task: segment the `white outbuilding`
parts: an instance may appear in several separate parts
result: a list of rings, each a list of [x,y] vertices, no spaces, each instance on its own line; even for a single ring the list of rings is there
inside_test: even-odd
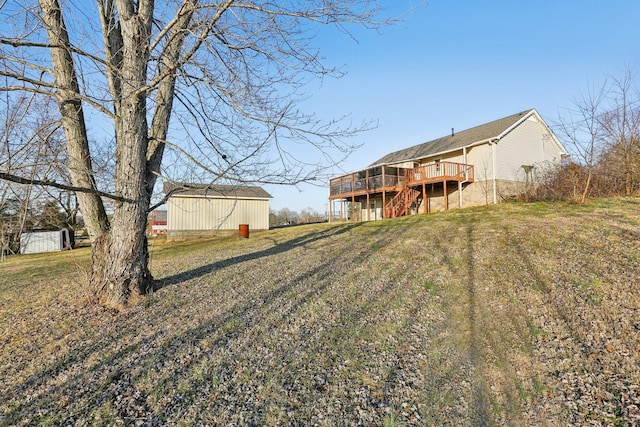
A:
[[[28,254],[61,251],[71,249],[72,245],[69,231],[64,228],[56,231],[35,231],[22,233],[20,237],[20,254]]]
[[[187,183],[164,183],[164,193],[168,196],[167,203],[167,236],[176,237],[237,233],[241,225],[253,230],[267,230],[269,226],[269,202],[272,196],[261,187],[253,186],[227,185],[214,185]]]

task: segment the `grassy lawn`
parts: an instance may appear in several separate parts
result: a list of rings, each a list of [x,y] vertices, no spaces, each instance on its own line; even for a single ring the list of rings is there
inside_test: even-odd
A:
[[[250,239],[230,238],[179,242],[151,241],[151,268],[162,288],[125,313],[113,313],[90,304],[83,290],[88,278],[89,250],[11,257],[0,264],[0,425],[387,425],[631,425],[640,421],[640,198],[597,200],[586,206],[557,203],[507,204],[367,223],[320,224],[252,233]]]

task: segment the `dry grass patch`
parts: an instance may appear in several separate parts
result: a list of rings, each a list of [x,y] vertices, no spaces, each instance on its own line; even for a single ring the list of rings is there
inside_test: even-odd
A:
[[[557,204],[511,204],[370,223],[304,226],[252,234],[250,239],[231,238],[183,242],[152,241],[151,266],[162,288],[126,313],[114,314],[83,302],[81,289],[89,252],[11,258],[0,265],[0,343],[0,425],[116,425],[507,425],[632,424],[640,419],[638,335],[639,219],[637,199],[616,199],[580,206]]]

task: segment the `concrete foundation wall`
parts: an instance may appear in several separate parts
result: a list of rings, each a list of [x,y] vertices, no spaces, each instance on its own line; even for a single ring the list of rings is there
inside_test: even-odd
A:
[[[493,203],[493,181],[477,181],[463,186],[462,195],[462,208],[491,204]],[[522,194],[526,191],[526,184],[522,182],[502,180],[496,180],[496,187],[497,203],[512,199]],[[445,210],[445,205],[442,186],[441,188],[428,189],[428,212],[436,212]],[[447,188],[448,196],[448,209],[457,209],[460,205],[460,193],[457,186],[451,186]],[[417,208],[417,213],[424,213],[422,204]]]
[[[493,204],[493,181],[477,181],[467,186],[463,189],[463,207],[469,207],[489,204]],[[503,180],[496,180],[496,198],[498,203],[513,199],[526,191],[526,184],[522,182]],[[452,206],[452,200],[450,195],[449,208],[453,206],[457,207],[457,198]]]

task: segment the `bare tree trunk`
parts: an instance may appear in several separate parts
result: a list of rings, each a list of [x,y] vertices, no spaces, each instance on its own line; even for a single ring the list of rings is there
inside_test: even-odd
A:
[[[122,83],[120,90],[119,113],[115,121],[116,141],[117,139],[115,186],[117,195],[126,199],[115,203],[110,232],[102,236],[93,244],[91,284],[95,293],[104,304],[116,308],[126,306],[137,295],[143,295],[153,290],[153,278],[148,266],[148,251],[146,234],[147,216],[150,200],[145,181],[147,165],[148,129],[146,114],[146,92],[140,89],[146,85],[149,40],[151,29],[151,1],[141,1],[137,12],[126,4],[119,5],[123,46],[120,76]]]
[[[587,199],[587,195],[588,195],[591,184],[592,176],[592,171],[593,170],[589,169],[587,176],[586,182],[585,182],[580,201],[580,204],[585,204]]]
[[[92,270],[91,285],[95,294],[103,304],[116,308],[126,306],[132,296],[145,294],[153,289],[153,278],[148,268],[148,252],[146,235],[147,215],[150,200],[146,192],[144,174],[134,172],[146,169],[146,119],[143,106],[144,98],[138,97],[132,102],[122,102],[124,116],[131,119],[118,121],[117,132],[119,143],[116,168],[116,191],[118,195],[131,201],[116,202],[109,232],[104,234],[94,243],[92,255]]]
[[[105,233],[94,243],[92,251],[92,265],[91,288],[93,294],[100,303],[109,307],[120,309],[136,301],[137,297],[151,292],[154,287],[153,278],[148,268],[148,256],[147,240],[145,234],[122,227],[113,227],[110,233]]]
[[[95,298],[105,305],[116,308],[122,308],[130,302],[132,296],[145,294],[153,289],[153,278],[148,268],[148,250],[145,232],[150,198],[145,182],[147,159],[148,134],[145,91],[140,89],[146,85],[149,40],[151,29],[151,11],[153,2],[146,0],[139,2],[138,10],[134,10],[132,3],[118,2],[122,35],[122,57],[118,59],[118,90],[115,94],[117,113],[115,120],[115,135],[117,140],[115,182],[116,194],[125,201],[115,202],[113,217],[109,223],[101,200],[97,194],[79,192],[78,197],[92,242],[92,270],[90,288]],[[56,82],[60,88],[57,93],[68,149],[70,174],[75,185],[87,188],[96,188],[91,165],[89,147],[79,88],[69,41],[58,0],[39,0],[51,45],[51,52]]]
[[[50,50],[52,58],[53,70],[58,88],[56,95],[59,105],[69,161],[69,171],[72,181],[75,186],[86,188],[97,188],[93,173],[85,120],[79,95],[80,91],[71,52],[69,38],[58,1],[54,0],[40,0],[43,19],[46,25],[48,36],[52,46]],[[97,194],[87,193],[78,193],[77,196],[88,232],[92,242],[109,229],[108,218],[101,199]]]

